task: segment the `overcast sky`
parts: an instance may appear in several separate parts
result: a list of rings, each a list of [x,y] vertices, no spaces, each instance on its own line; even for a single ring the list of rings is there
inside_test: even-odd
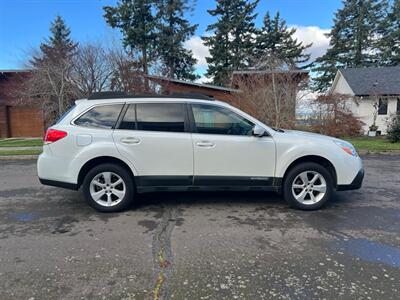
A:
[[[104,21],[102,7],[106,5],[114,5],[118,0],[0,0],[0,69],[15,69],[22,68],[29,52],[40,44],[49,34],[49,25],[58,13],[63,17],[70,28],[73,39],[79,42],[92,41],[100,41],[108,45],[120,43],[120,35],[117,31],[110,28]],[[329,41],[324,34],[328,32],[332,25],[332,21],[335,11],[341,7],[341,0],[260,0],[257,10],[257,25],[261,25],[263,17],[268,10],[273,16],[278,10],[286,21],[288,25],[297,29],[296,38],[305,43],[314,43],[310,50],[313,59],[323,54],[328,46]],[[205,30],[208,24],[215,21],[206,11],[215,7],[215,0],[197,0],[194,10],[188,17],[194,23],[198,23],[199,25],[196,35],[186,42],[185,46],[193,50],[194,55],[198,59],[197,72],[202,75],[207,68],[205,58],[208,53],[207,48],[202,43],[200,36],[206,34]]]

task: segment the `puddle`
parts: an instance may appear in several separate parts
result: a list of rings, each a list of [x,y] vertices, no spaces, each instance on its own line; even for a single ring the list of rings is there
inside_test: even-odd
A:
[[[382,263],[393,267],[400,268],[400,249],[389,245],[377,242],[373,242],[365,239],[351,239],[347,241],[340,241],[339,248],[336,250],[340,250],[347,254],[361,259],[369,262],[378,263]],[[335,244],[335,249],[337,246]]]
[[[11,217],[16,220],[22,222],[29,222],[33,221],[38,218],[38,215],[34,213],[13,213],[15,214],[11,214]]]

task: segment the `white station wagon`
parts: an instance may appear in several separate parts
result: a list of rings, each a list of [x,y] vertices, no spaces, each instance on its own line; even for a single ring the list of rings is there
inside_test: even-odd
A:
[[[306,210],[313,210],[322,207],[332,196],[334,191],[357,189],[361,187],[364,175],[361,159],[352,145],[345,141],[326,136],[297,131],[273,129],[240,110],[225,103],[202,96],[132,96],[122,93],[96,93],[87,99],[76,101],[74,106],[54,125],[47,130],[43,151],[38,160],[38,175],[42,184],[72,189],[81,189],[89,205],[102,212],[115,212],[128,208],[134,201],[138,193],[161,191],[198,191],[202,190],[275,191],[283,194],[286,201],[293,207]]]

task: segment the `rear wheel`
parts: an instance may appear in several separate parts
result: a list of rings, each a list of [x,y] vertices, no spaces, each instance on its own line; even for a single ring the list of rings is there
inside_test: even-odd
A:
[[[132,204],[134,196],[134,189],[133,180],[130,173],[124,168],[115,164],[101,164],[90,170],[85,177],[83,184],[83,193],[88,204],[97,210],[103,212],[115,212],[125,210]]]
[[[333,180],[331,175],[327,169],[317,163],[310,162],[306,163],[302,163],[292,168],[285,177],[283,189],[285,200],[293,207],[304,210],[313,210],[318,209],[325,205],[329,200],[332,194],[333,188]]]

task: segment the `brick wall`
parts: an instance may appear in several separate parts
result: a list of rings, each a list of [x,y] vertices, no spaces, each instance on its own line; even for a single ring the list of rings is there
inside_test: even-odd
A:
[[[9,137],[9,130],[8,121],[7,106],[3,105],[1,105],[0,108],[0,138],[4,138]]]
[[[29,71],[0,71],[0,138],[15,137],[39,137],[43,135],[44,129],[44,120],[42,111],[35,106],[36,102],[32,99],[17,100],[15,94],[23,85],[23,84],[29,75]]]

